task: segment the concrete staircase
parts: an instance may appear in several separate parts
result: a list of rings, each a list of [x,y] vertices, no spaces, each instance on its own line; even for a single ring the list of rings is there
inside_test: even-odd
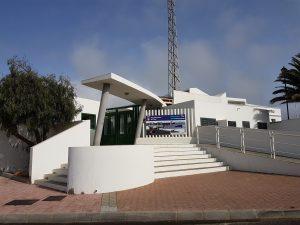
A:
[[[35,185],[36,184],[39,186],[57,190],[63,192],[67,192],[67,181],[68,169],[68,165],[66,164],[62,164],[61,167],[62,168],[54,169],[52,174],[46,174],[44,179],[35,181]]]
[[[211,155],[206,153],[206,151],[195,145],[189,144],[167,144],[165,145],[154,145],[154,170],[156,179],[169,177],[173,177],[190,175],[215,172],[226,171],[230,168],[222,162],[218,162],[216,158],[211,157]],[[67,184],[68,168],[68,164],[62,164],[60,169],[54,169],[52,174],[46,174],[44,179],[35,181],[35,184],[39,185],[39,186],[57,190],[63,192],[67,192]]]
[[[195,145],[189,144],[180,145],[180,144],[172,145],[158,145],[154,146],[154,165],[155,177],[156,179],[161,178],[181,176],[192,175],[196,174],[216,172],[225,171],[229,169],[223,162],[219,162],[216,158],[211,157],[211,155],[206,153],[206,151]]]

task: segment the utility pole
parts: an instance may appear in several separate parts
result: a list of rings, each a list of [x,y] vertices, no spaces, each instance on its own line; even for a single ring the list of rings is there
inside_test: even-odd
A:
[[[168,12],[168,93],[170,97],[173,97],[173,90],[179,90],[180,78],[179,74],[178,55],[178,47],[177,36],[176,23],[175,4],[175,0],[167,0]]]

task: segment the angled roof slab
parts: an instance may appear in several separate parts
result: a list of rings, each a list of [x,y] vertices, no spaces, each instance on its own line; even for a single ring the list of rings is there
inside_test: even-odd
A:
[[[166,106],[164,102],[156,95],[150,91],[124,78],[120,76],[113,73],[109,73],[107,74],[98,76],[88,79],[82,81],[81,83],[86,86],[102,91],[103,85],[105,83],[110,83],[110,89],[109,93],[120,98],[125,99],[138,105],[141,105],[143,100],[146,99],[147,101],[147,108],[155,108],[159,107]]]

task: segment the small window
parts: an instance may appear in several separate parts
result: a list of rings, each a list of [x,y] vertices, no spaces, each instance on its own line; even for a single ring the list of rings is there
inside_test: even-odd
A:
[[[250,122],[248,121],[242,121],[242,124],[243,128],[250,128]]]
[[[235,127],[236,127],[236,121],[228,121],[228,126]]]
[[[215,118],[200,118],[201,124],[201,126],[205,126],[218,125],[218,124]]]
[[[267,129],[267,123],[262,122],[258,122],[257,124],[257,128],[260,129]]]
[[[95,114],[83,113],[81,115],[81,120],[90,120],[90,129],[95,129],[96,127],[96,116]]]
[[[271,122],[276,122],[276,119],[271,119]]]

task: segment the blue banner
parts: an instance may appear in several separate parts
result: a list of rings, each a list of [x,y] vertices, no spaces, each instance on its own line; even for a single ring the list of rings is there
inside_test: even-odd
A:
[[[160,115],[150,116],[146,116],[146,121],[165,121],[180,120],[185,120],[185,114],[180,114],[178,115]]]

